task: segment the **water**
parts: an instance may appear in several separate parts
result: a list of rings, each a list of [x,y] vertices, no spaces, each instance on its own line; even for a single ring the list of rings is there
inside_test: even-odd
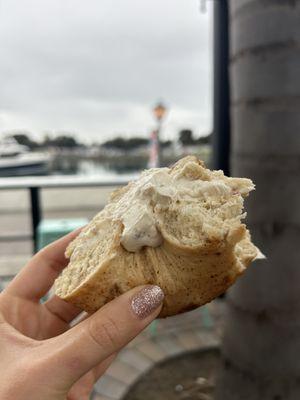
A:
[[[105,167],[105,165],[94,160],[75,160],[77,161],[72,163],[68,162],[59,164],[59,169],[56,169],[51,172],[51,175],[68,175],[91,176],[100,176],[109,179],[116,179],[121,176],[122,177],[129,180],[137,177],[141,171],[141,169],[130,169],[130,170],[123,168],[124,169],[113,170],[115,169]]]
[[[123,178],[135,176],[140,173],[141,170],[135,169],[137,170],[130,170],[130,171],[123,169],[125,170],[116,171],[112,169],[107,168],[101,164],[91,160],[84,160],[80,161],[78,166],[77,175],[99,175],[104,176],[108,178],[116,178],[120,176],[125,177]]]

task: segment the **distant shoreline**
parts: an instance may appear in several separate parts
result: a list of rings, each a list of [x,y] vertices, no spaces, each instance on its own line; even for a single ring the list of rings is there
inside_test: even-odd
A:
[[[54,155],[51,167],[51,173],[55,172],[63,174],[74,173],[80,173],[80,165],[84,162],[94,164],[98,169],[98,170],[114,172],[117,174],[139,171],[148,168],[149,157],[148,153],[134,154],[127,153],[111,155],[113,154],[99,154],[89,155],[68,151],[61,151]],[[211,150],[206,147],[203,151],[185,151],[184,154],[163,154],[162,159],[162,167],[171,165],[184,156],[190,154],[194,154],[205,162],[210,167]]]

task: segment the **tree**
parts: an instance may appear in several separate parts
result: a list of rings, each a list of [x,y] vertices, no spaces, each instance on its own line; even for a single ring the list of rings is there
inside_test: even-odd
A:
[[[63,134],[55,137],[51,138],[47,135],[44,139],[43,146],[50,147],[72,148],[74,148],[82,145],[72,136],[67,134]]]
[[[171,146],[172,145],[172,141],[171,140],[167,140],[165,141],[160,141],[160,144],[162,148],[167,148]]]
[[[149,139],[145,138],[137,137],[133,137],[128,139],[120,137],[117,137],[117,138],[104,142],[101,146],[108,149],[115,149],[127,151],[128,150],[133,150],[141,147],[146,146],[149,144]]]
[[[9,135],[12,137],[21,145],[26,146],[31,149],[35,149],[35,148],[39,147],[39,144],[35,141],[30,138],[30,133],[21,131],[19,132],[17,131]]]
[[[228,294],[228,314],[226,321],[223,351],[226,362],[218,390],[218,400],[295,400],[300,398],[300,331],[300,278],[299,257],[300,229],[300,133],[300,115],[299,111],[300,83],[299,77],[300,59],[299,43],[300,31],[300,4],[298,0],[280,1],[276,0],[260,1],[251,0],[245,1],[231,0],[231,34],[232,52],[231,56],[232,150],[231,161],[232,175],[251,177],[256,184],[256,189],[247,202],[248,222],[254,241],[267,256],[267,260],[254,263]]]
[[[197,139],[195,138],[194,137],[193,131],[189,129],[182,129],[179,133],[179,142],[183,145],[189,146],[196,145],[206,145],[211,143],[211,134],[205,136],[201,136],[198,138]]]
[[[196,143],[202,145],[206,145],[211,144],[212,136],[212,134],[208,134],[210,135],[204,136],[199,137],[196,141]]]
[[[182,145],[191,145],[195,144],[194,137],[193,139],[193,134],[192,130],[188,129],[184,129],[179,132],[179,141],[180,141]]]

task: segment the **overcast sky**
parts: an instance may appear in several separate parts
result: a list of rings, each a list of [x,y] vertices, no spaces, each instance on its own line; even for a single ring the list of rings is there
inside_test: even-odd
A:
[[[157,99],[163,99],[170,108],[164,124],[164,138],[175,138],[181,128],[192,128],[196,135],[208,134],[211,129],[212,91],[211,51],[212,29],[211,6],[208,1],[207,13],[201,13],[198,0],[0,0],[0,133],[19,129],[31,131],[36,138],[40,138],[47,132],[72,131],[80,140],[101,141],[119,135],[140,135],[147,136],[155,124],[151,109]]]

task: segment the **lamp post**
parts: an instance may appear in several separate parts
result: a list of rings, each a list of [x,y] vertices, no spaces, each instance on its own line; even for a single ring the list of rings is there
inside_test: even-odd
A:
[[[160,137],[162,121],[166,113],[167,109],[165,105],[161,102],[158,102],[153,109],[153,111],[154,115],[157,122],[157,126],[156,130],[152,134],[152,147],[150,163],[152,167],[160,167],[161,165],[162,158],[161,156]]]

